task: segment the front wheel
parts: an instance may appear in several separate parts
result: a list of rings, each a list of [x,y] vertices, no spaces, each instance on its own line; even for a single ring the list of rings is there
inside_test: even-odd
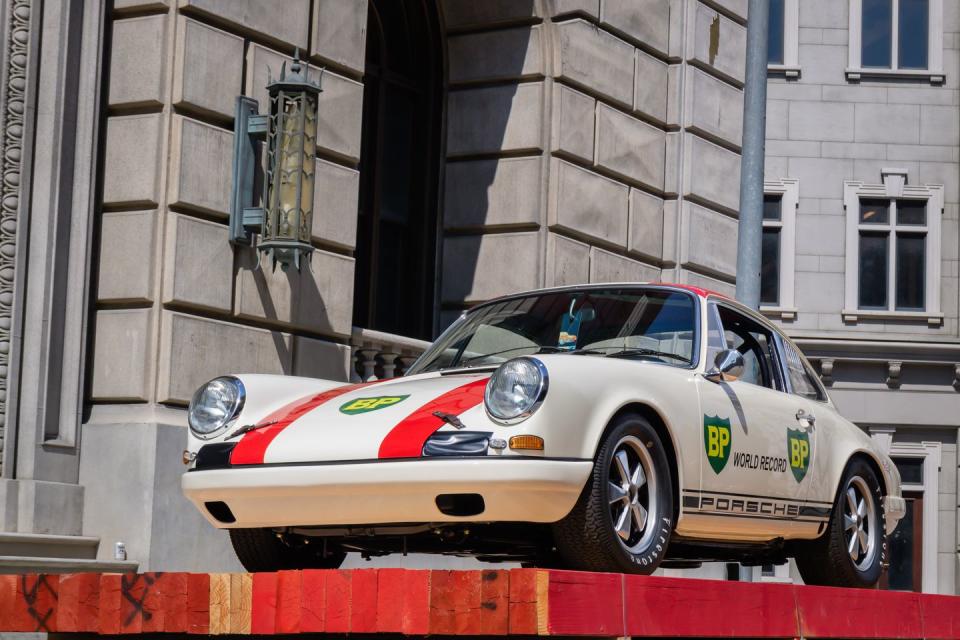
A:
[[[231,542],[238,559],[248,572],[267,572],[285,569],[304,569],[339,568],[347,555],[339,551],[324,553],[322,542],[312,545],[302,541],[298,546],[286,540],[271,529],[230,529],[229,533]]]
[[[881,491],[875,472],[865,461],[857,459],[850,464],[842,479],[826,533],[820,538],[797,547],[796,563],[801,576],[806,584],[845,587],[869,588],[876,585],[881,575],[886,555],[885,517]]]
[[[663,559],[672,532],[673,518],[673,493],[670,467],[664,447],[657,433],[647,420],[637,415],[625,415],[616,419],[597,452],[593,472],[573,510],[553,527],[554,539],[561,558],[572,568],[593,571],[651,574]]]

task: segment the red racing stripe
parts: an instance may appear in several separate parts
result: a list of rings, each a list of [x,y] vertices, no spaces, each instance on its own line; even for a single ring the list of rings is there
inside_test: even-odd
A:
[[[381,444],[378,454],[378,458],[407,458],[420,457],[424,445],[428,437],[446,423],[432,414],[437,411],[457,415],[475,406],[483,401],[484,391],[488,378],[485,377],[465,384],[441,395],[416,410],[395,426],[387,435]]]
[[[244,435],[231,452],[230,464],[263,464],[266,450],[272,441],[287,427],[297,419],[325,402],[349,392],[368,385],[372,383],[359,383],[339,387],[297,400],[278,409],[261,420],[257,425],[264,425]]]

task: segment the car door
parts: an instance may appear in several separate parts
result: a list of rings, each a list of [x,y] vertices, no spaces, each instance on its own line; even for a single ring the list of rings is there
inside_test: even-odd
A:
[[[738,379],[716,382],[700,377],[698,383],[703,424],[699,510],[751,521],[750,529],[775,534],[783,530],[782,523],[799,517],[801,495],[804,488],[792,474],[788,455],[789,433],[797,427],[799,410],[808,411],[805,399],[788,393],[775,330],[726,303],[711,301],[708,305],[708,321],[716,326],[708,329],[708,368],[715,353],[725,349],[736,349],[744,356],[744,372]]]

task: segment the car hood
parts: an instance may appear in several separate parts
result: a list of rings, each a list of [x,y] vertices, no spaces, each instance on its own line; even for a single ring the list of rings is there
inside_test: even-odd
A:
[[[436,415],[462,416],[478,411],[482,414],[483,393],[490,371],[444,374],[431,374],[337,387],[298,399],[279,408],[257,422],[257,427],[241,436],[231,454],[231,464],[238,465],[301,463],[419,457],[426,439],[448,422]]]

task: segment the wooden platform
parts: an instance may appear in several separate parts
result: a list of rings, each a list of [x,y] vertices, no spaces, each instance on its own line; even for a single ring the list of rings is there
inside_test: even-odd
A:
[[[0,631],[115,634],[157,633],[271,635],[308,633],[502,636],[507,635],[589,636],[596,637],[653,636],[790,638],[960,638],[960,597],[877,591],[526,569],[466,571],[383,569],[289,571],[255,574],[188,574],[184,573],[35,575],[0,576]]]

